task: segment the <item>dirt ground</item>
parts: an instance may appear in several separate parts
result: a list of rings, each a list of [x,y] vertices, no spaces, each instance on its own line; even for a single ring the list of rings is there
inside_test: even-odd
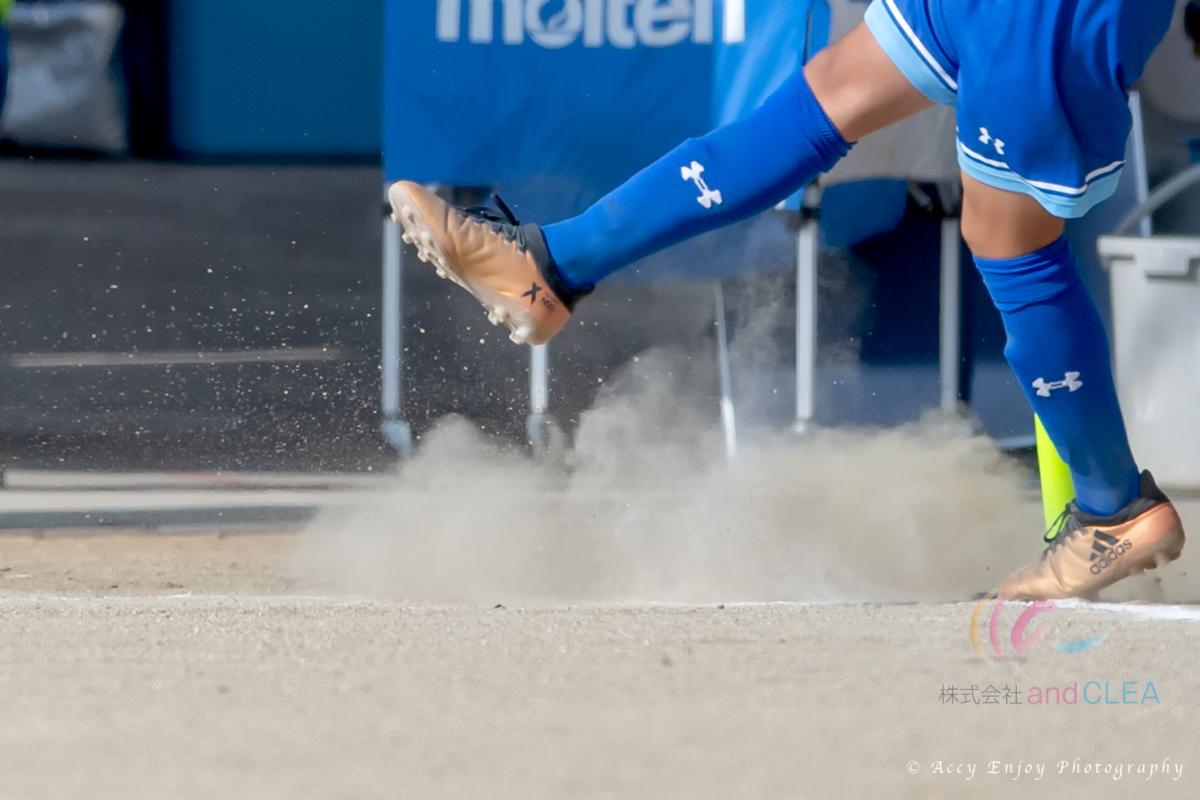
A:
[[[1020,663],[986,661],[970,644],[971,603],[544,607],[443,606],[340,596],[293,569],[294,536],[131,535],[0,538],[0,798],[187,798],[706,798],[937,797],[1020,798],[1195,797],[1200,786],[1200,741],[1195,734],[1200,609],[1190,606],[1066,606],[1048,613],[1052,634]],[[1081,655],[1057,652],[1049,642],[1097,635],[1108,639]],[[1034,689],[1074,687],[1074,703],[1035,704]]]

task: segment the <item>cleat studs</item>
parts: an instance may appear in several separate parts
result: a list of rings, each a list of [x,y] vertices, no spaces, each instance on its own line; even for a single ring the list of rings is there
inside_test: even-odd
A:
[[[446,273],[442,268],[438,267],[435,270],[438,277],[444,279],[448,278],[447,277]]]

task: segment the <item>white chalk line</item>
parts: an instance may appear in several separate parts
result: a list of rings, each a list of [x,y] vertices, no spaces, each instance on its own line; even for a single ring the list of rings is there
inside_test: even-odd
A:
[[[1076,600],[1055,601],[1060,608],[1101,611],[1126,616],[1145,621],[1200,623],[1200,606],[1176,605],[1161,605],[1138,603],[1117,603],[1091,602]]]
[[[273,607],[304,606],[338,607],[347,608],[393,605],[406,605],[401,602],[391,602],[355,596],[224,594],[128,595],[97,596],[38,594],[0,595],[0,607],[30,607],[50,605],[73,606],[120,606],[146,608],[155,607],[186,607],[207,608],[254,605]]]
[[[301,606],[349,609],[386,608],[430,609],[445,608],[492,610],[491,604],[430,602],[411,599],[374,598],[354,595],[284,594],[183,594],[166,595],[123,595],[101,596],[43,594],[22,594],[0,595],[0,608],[25,608],[41,606],[154,608],[209,608],[259,606],[278,608]],[[693,603],[640,601],[598,602],[506,602],[508,608],[535,611],[562,611],[571,609],[652,610],[712,610],[723,609],[742,610],[767,609],[856,608],[897,609],[910,607],[917,611],[972,605],[970,601],[940,602],[749,601]],[[1058,608],[1114,614],[1148,622],[1175,622],[1200,623],[1200,605],[1089,602],[1080,600],[1055,601]]]
[[[348,595],[226,594],[116,595],[64,595],[31,593],[0,595],[0,607],[28,607],[44,605],[83,606],[174,607],[209,607],[259,605],[270,607],[302,606],[361,607],[407,607],[433,609],[446,608],[493,610],[495,605],[488,602],[466,603]],[[678,602],[650,601],[572,602],[568,601],[502,600],[501,606],[514,609],[559,611],[574,609],[646,610],[747,609],[880,606],[880,603],[850,603],[842,601],[744,601]]]

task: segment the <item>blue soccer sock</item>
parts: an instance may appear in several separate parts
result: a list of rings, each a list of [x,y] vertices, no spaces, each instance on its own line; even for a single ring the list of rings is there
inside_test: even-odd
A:
[[[821,108],[801,71],[791,76],[764,104],[745,118],[698,138],[690,139],[631,178],[579,216],[543,227],[549,250],[564,280],[572,288],[583,289],[638,259],[686,239],[760,213],[793,194],[841,159],[851,148]]]
[[[1138,495],[1139,474],[1129,446],[1113,378],[1107,334],[1094,302],[1083,281],[1066,239],[1061,238],[1045,248],[1017,259],[974,259],[1001,315],[1008,335],[1006,355],[1036,413],[1071,471],[1080,508],[1090,514],[1111,515]]]

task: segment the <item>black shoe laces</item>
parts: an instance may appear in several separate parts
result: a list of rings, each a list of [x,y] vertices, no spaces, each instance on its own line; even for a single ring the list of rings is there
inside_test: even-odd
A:
[[[485,206],[474,206],[462,209],[462,213],[475,221],[488,226],[495,232],[516,243],[523,251],[527,246],[524,232],[516,216],[498,194],[493,193],[491,197],[496,208]]]
[[[1044,541],[1049,545],[1048,550],[1052,550],[1060,544],[1067,541],[1084,527],[1075,515],[1070,502],[1051,524],[1044,535]]]

